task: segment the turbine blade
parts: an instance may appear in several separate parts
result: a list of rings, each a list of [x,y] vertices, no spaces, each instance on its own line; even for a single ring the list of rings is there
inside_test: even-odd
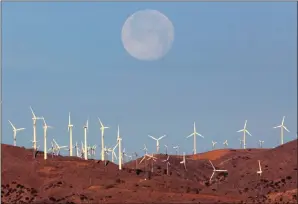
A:
[[[245,130],[243,129],[239,130],[236,132],[243,132]]]
[[[33,110],[31,106],[30,105],[30,109],[32,113],[33,117],[33,118],[37,118],[36,117]]]
[[[102,122],[101,121],[99,117],[98,117],[101,127],[104,127]]]
[[[215,171],[215,168],[210,159],[209,161]]]
[[[285,127],[287,126],[283,126],[283,127],[287,132],[291,132]]]
[[[161,140],[163,138],[167,136],[165,135],[164,135],[160,137],[156,140]]]
[[[281,125],[285,124],[284,123],[285,117],[284,115],[282,121]]]
[[[210,181],[211,181],[213,177],[215,172],[213,170],[212,176],[211,174]]]
[[[245,132],[251,136],[253,136],[248,132],[250,131],[245,130]]]
[[[156,138],[150,135],[147,135],[150,137],[155,140],[158,140]]]
[[[69,113],[69,125],[71,125],[71,117],[70,119],[71,115],[70,117],[70,111]]]
[[[198,133],[196,133],[197,135],[203,138],[204,138],[204,136]]]
[[[13,124],[12,124],[10,120],[8,120],[10,124],[14,130],[16,129]]]
[[[188,138],[194,135],[194,133],[191,134],[185,138]]]

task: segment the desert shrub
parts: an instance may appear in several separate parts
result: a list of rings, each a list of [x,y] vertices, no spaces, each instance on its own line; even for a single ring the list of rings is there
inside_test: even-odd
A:
[[[57,200],[53,197],[50,197],[49,200],[55,202]]]
[[[191,191],[190,187],[187,187],[186,189],[186,193],[189,193]]]
[[[136,169],[136,174],[138,175],[143,171],[141,169]]]
[[[293,178],[291,176],[287,176],[287,177],[285,178],[289,180]]]

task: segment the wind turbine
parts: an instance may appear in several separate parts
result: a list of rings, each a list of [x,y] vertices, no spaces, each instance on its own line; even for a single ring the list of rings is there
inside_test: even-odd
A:
[[[217,142],[212,140],[212,149],[216,148],[215,147],[215,144],[217,144]]]
[[[167,166],[167,175],[169,175],[169,167],[170,163],[169,160],[170,156],[168,156],[166,160],[163,160],[163,162],[166,162]]]
[[[144,148],[143,149],[145,154],[149,153],[148,152],[148,150],[145,144],[144,143]]]
[[[174,148],[177,156],[179,152],[179,146],[177,146],[179,145],[175,146],[174,145],[173,150]]]
[[[154,170],[154,161],[155,163],[157,158],[153,156],[153,152],[152,155],[148,155],[148,159],[146,160],[150,160],[151,158],[151,172],[155,171]]]
[[[259,139],[259,144],[260,148],[262,148],[264,141],[260,140]]]
[[[290,132],[286,127],[284,124],[284,121],[285,117],[284,115],[282,121],[281,125],[274,127],[272,128],[281,128],[281,146],[283,143],[283,138],[284,134],[283,129],[284,129],[288,132]]]
[[[48,159],[47,158],[47,130],[48,128],[52,128],[54,127],[50,126],[47,125],[45,120],[43,116],[44,127],[43,125],[44,133],[44,160]]]
[[[167,156],[168,152],[167,154],[168,146],[167,145],[163,145],[165,146],[165,153]]]
[[[73,152],[72,151],[73,147],[72,142],[72,132],[73,124],[71,124],[71,120],[70,111],[69,114],[69,118],[68,129],[70,140],[70,144],[69,145],[70,153],[69,151],[70,156],[73,156]]]
[[[119,170],[122,170],[122,151],[121,147],[122,139],[120,136],[119,124],[118,126],[117,136],[118,150],[118,158]]]
[[[112,162],[114,162],[114,156],[117,160],[116,152],[115,154],[115,150],[118,146],[118,142],[113,148],[114,149],[109,149],[110,153],[111,151],[112,157]]]
[[[192,136],[194,137],[194,146],[193,153],[196,154],[196,137],[197,135],[203,138],[205,137],[203,136],[196,131],[196,126],[194,121],[194,132],[188,136],[186,137],[188,138]]]
[[[104,130],[109,128],[110,127],[105,127],[101,121],[99,117],[98,119],[100,123],[101,137],[102,148],[101,157],[102,157],[101,160],[104,161],[105,160],[104,147]]]
[[[64,148],[67,148],[67,146],[59,146],[57,142],[56,142],[54,138],[53,141],[55,144],[54,149],[56,152],[57,157],[60,153],[60,150]]]
[[[211,180],[213,177],[216,171],[217,172],[227,172],[227,170],[219,170],[215,169],[215,168],[211,161],[209,159],[209,161],[213,168],[213,172],[211,176],[209,181],[211,182]]]
[[[240,148],[242,148],[242,140],[243,139],[239,138],[240,144]]]
[[[242,139],[243,145],[243,149],[246,149],[246,134],[244,133],[246,133],[251,136],[253,136],[247,131],[246,127],[247,123],[247,120],[245,120],[244,128],[240,130],[236,131],[239,132],[243,132],[243,141]]]
[[[179,163],[182,164],[183,164],[186,171],[187,171],[186,167],[186,163],[185,152],[183,152],[183,160]]]
[[[87,135],[88,125],[88,121],[87,119],[85,126],[83,127],[84,129],[84,159],[87,160],[88,160],[87,147]]]
[[[156,140],[157,153],[159,153],[159,141],[163,138],[167,136],[165,135],[164,135],[158,138],[158,139],[150,135],[147,135],[150,137],[154,140]]]
[[[30,105],[30,109],[32,113],[33,117],[32,116],[33,124],[33,148],[35,152],[36,150],[36,122],[37,120],[41,120],[44,118],[40,117],[36,117],[36,116],[31,106]]]
[[[223,144],[225,145],[226,148],[228,145],[228,141],[226,139]]]
[[[79,150],[78,143],[76,141],[75,148],[76,152],[76,156],[79,157]]]
[[[17,128],[19,129],[15,128],[15,127],[10,120],[8,120],[13,129],[13,134],[14,146],[16,146],[16,138],[17,132],[24,130],[26,129],[24,128]]]

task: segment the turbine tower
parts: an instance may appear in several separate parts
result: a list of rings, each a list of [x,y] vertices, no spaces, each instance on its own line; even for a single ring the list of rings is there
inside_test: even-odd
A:
[[[69,145],[70,153],[69,151],[70,156],[73,156],[73,152],[72,148],[73,150],[72,139],[72,132],[73,124],[71,124],[71,120],[70,111],[69,114],[69,118],[68,129],[70,140],[70,144]]]
[[[118,158],[119,170],[122,170],[122,153],[121,146],[122,138],[120,137],[119,124],[118,127],[117,135],[118,149]]]
[[[188,136],[186,137],[188,138],[192,136],[194,137],[194,147],[193,152],[195,155],[197,151],[196,150],[196,137],[197,135],[203,138],[205,137],[203,136],[196,131],[196,126],[194,121],[194,132]]]
[[[167,136],[165,135],[164,135],[158,138],[156,138],[150,135],[147,135],[150,137],[154,140],[156,140],[157,153],[159,153],[159,141],[163,138]]]
[[[87,119],[85,126],[83,127],[84,129],[84,159],[87,160],[88,159],[87,148],[87,135],[88,125],[88,121]]]
[[[37,148],[36,147],[36,121],[39,120],[44,119],[41,117],[36,117],[36,116],[31,106],[30,105],[30,109],[32,113],[33,117],[32,116],[33,124],[33,148],[35,152]]]
[[[17,132],[22,131],[20,130],[25,130],[25,128],[17,128],[19,129],[15,128],[15,127],[10,120],[8,120],[13,129],[13,138],[14,142],[13,143],[15,147],[16,145],[16,136]]]
[[[104,161],[105,159],[105,153],[104,149],[105,151],[104,142],[104,130],[110,127],[105,127],[101,121],[100,118],[98,118],[100,123],[101,128],[100,126],[101,134],[101,142],[102,146],[101,151],[101,160]]]
[[[283,129],[284,129],[288,132],[290,132],[286,127],[284,124],[284,121],[285,117],[284,115],[282,121],[281,125],[274,127],[272,128],[281,128],[281,146],[283,143],[283,138],[284,134]]]
[[[242,139],[243,145],[243,149],[246,149],[246,134],[244,133],[246,133],[251,136],[253,136],[247,131],[246,127],[247,123],[247,120],[245,120],[244,128],[236,132],[243,132],[243,141]]]
[[[43,116],[44,127],[43,125],[44,133],[44,160],[48,159],[47,158],[47,130],[48,128],[52,128],[54,127],[50,126],[47,125],[45,120]]]

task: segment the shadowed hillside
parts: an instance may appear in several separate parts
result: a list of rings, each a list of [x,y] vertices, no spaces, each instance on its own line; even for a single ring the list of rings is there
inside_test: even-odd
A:
[[[37,158],[33,159],[32,151],[24,148],[2,144],[2,203],[13,203],[23,201],[27,203],[33,202],[54,203],[69,203],[104,202],[108,203],[139,202],[152,202],[167,203],[171,202],[188,203],[214,203],[223,202],[230,203],[253,202],[268,203],[277,202],[294,203],[297,197],[297,139],[273,149],[253,149],[239,150],[229,149],[215,150],[200,154],[186,156],[186,171],[180,162],[183,156],[170,155],[169,175],[167,175],[166,164],[163,160],[167,158],[167,155],[153,155],[157,158],[156,163],[146,159],[140,164],[141,158],[124,164],[124,170],[119,171],[117,165],[110,162],[105,166],[103,161],[93,160],[86,161],[75,157],[64,157],[60,156],[52,158],[49,153],[47,161],[43,160],[43,152],[38,153]],[[216,173],[211,182],[209,180],[213,170],[208,159],[212,160],[215,168],[228,170],[228,174]],[[258,166],[257,160],[260,160],[263,172],[261,177],[257,176]]]

